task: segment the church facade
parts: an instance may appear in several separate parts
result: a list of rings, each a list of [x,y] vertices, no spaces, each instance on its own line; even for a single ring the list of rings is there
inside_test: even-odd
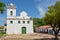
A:
[[[7,29],[6,34],[32,34],[33,32],[33,18],[29,16],[26,15],[28,14],[24,11],[23,10],[20,14],[20,16],[16,16],[16,8],[12,3],[8,5],[7,8]]]

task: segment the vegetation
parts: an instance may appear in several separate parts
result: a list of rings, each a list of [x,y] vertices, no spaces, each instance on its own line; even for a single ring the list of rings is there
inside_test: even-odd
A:
[[[3,12],[4,14],[5,8],[6,5],[2,2],[0,2],[0,11],[1,15]]]
[[[48,7],[49,10],[47,12],[44,18],[44,23],[51,25],[53,32],[54,30],[55,35],[55,39],[57,39],[57,36],[59,32],[60,28],[60,1],[57,1],[56,4]]]
[[[0,13],[3,14],[5,10],[5,6],[7,6],[2,2],[0,2]],[[0,36],[1,38],[4,34],[5,33],[0,32]]]
[[[45,24],[43,22],[43,19],[38,18],[35,18],[33,19],[34,29],[35,27],[39,27]]]
[[[6,33],[0,32],[0,37],[4,36],[5,34]]]

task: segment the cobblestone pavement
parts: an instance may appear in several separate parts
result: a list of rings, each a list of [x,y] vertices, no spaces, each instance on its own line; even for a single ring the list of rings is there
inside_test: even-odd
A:
[[[54,36],[49,34],[45,34],[39,33],[36,33],[32,34],[19,34],[13,35],[15,34],[10,35],[6,35],[6,36],[1,38],[0,40],[23,40],[21,39],[25,40],[29,40],[38,39],[49,38],[54,38]],[[59,38],[60,38],[60,37],[59,36]]]

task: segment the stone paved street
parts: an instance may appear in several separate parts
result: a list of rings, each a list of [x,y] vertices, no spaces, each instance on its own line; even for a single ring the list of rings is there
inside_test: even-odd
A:
[[[7,35],[4,37],[0,39],[1,40],[23,40],[21,39],[26,40],[31,40],[36,39],[47,38],[54,38],[54,36],[49,34],[45,34],[39,33],[36,33],[32,34],[21,34],[13,35],[15,34],[11,35]],[[60,37],[59,36],[59,38],[60,38]]]

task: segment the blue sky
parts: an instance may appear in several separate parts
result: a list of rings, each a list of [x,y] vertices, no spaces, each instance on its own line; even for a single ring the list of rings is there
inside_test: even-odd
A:
[[[25,11],[27,12],[28,16],[30,16],[34,18],[40,18],[44,17],[45,14],[48,9],[48,6],[53,5],[55,4],[57,0],[0,0],[0,1],[5,3],[7,5],[11,3],[12,3],[16,6],[17,10],[16,8],[17,12],[16,15],[19,16],[20,12]],[[7,12],[5,10],[4,14],[0,14],[0,25],[4,25],[4,23],[6,22],[6,18],[7,14],[6,16]]]

